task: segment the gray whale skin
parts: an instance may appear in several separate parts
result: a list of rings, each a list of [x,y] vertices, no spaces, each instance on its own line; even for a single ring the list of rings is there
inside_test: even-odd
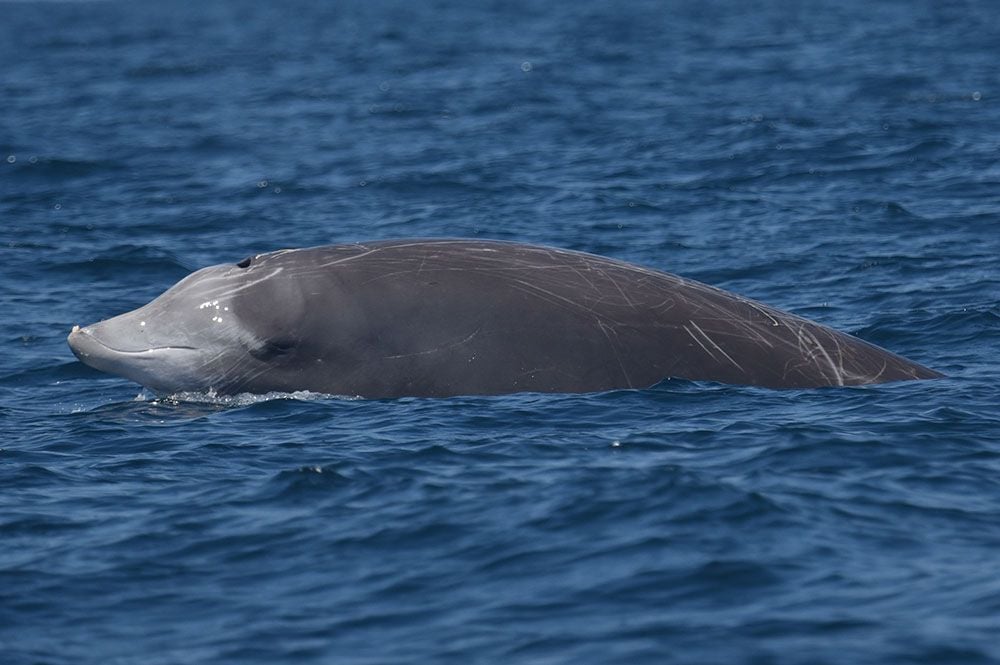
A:
[[[670,377],[777,388],[843,386],[940,377],[939,373],[852,336],[728,292],[678,276],[586,253],[499,241],[444,239],[386,241],[277,251],[195,271],[144,307],[70,332],[68,343],[78,358],[91,367],[129,379],[160,393],[211,391],[221,394],[308,391],[375,398],[501,394],[519,392],[580,392],[649,387]]]

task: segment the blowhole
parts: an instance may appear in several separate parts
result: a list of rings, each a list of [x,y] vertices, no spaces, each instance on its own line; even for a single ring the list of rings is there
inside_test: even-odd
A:
[[[236,267],[243,268],[247,268],[251,265],[252,261],[252,257],[248,257],[236,263]]]

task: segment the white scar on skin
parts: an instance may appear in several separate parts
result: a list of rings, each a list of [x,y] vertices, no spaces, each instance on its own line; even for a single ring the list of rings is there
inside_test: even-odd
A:
[[[213,307],[219,299],[223,299],[229,297],[238,292],[244,290],[274,277],[283,271],[284,267],[276,267],[273,271],[262,277],[236,287],[225,287],[221,292],[209,291],[212,295],[212,300],[208,301]],[[202,303],[198,305],[200,309],[206,303]]]
[[[820,356],[826,361],[826,365],[829,367],[838,386],[844,386],[844,376],[846,373],[842,366],[838,367],[814,334],[806,330],[806,326],[802,326],[797,332],[797,336],[800,350],[806,357],[815,360],[818,368],[823,367],[819,361]],[[834,338],[834,343],[839,347],[839,342]],[[811,346],[816,348],[808,348]]]
[[[481,330],[481,326],[464,338],[451,342],[436,348],[402,354],[390,355],[383,357],[386,359],[396,359],[430,354],[448,350],[458,347],[467,343],[477,336]]]
[[[720,353],[735,366],[742,371],[743,367],[715,342],[699,325],[692,320],[688,322],[700,335],[705,340],[716,350]],[[707,347],[698,338],[686,324],[682,326],[697,344],[711,356],[714,358],[715,354]]]

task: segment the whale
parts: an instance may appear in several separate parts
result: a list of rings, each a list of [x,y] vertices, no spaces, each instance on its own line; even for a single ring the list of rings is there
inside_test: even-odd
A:
[[[90,325],[73,327],[67,342],[80,362],[163,394],[204,391],[220,395],[304,391],[371,398],[440,397],[528,392],[571,393],[647,388],[672,378],[781,389],[852,386],[941,377],[941,373],[848,334],[742,296],[670,273],[584,252],[504,241],[472,239],[409,239],[278,250],[195,271],[141,308]]]

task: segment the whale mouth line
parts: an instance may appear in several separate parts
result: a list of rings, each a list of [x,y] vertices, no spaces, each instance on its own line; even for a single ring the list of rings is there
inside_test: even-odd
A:
[[[181,350],[197,350],[197,347],[183,346],[172,346],[152,347],[147,349],[136,351],[128,351],[115,348],[102,343],[103,342],[97,342],[101,345],[110,350],[123,355],[138,356],[149,354],[155,352]]]
[[[129,350],[117,348],[98,338],[86,330],[80,329],[75,329],[70,336],[72,343],[72,338],[79,336],[83,336],[90,341],[109,351],[121,355],[139,357],[151,354],[155,352],[170,351],[178,350],[181,351],[187,350],[196,351],[197,347],[182,345],[161,346],[138,350]]]

